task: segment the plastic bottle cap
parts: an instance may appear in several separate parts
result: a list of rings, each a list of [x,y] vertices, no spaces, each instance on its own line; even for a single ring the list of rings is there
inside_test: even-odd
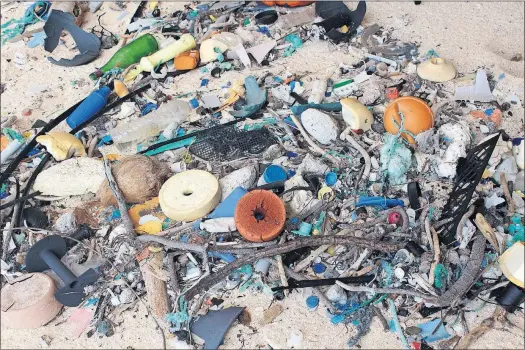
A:
[[[316,296],[309,296],[306,300],[306,304],[309,309],[315,309],[319,304],[319,298]]]
[[[283,181],[287,179],[287,174],[285,170],[281,167],[277,165],[269,165],[264,172],[264,179],[267,183],[271,183],[281,181]]]
[[[331,186],[335,185],[337,181],[337,174],[334,172],[328,172],[325,176],[325,181],[326,185]]]
[[[313,265],[313,269],[314,273],[319,274],[324,273],[326,270],[326,266],[324,264],[320,263],[317,263]]]

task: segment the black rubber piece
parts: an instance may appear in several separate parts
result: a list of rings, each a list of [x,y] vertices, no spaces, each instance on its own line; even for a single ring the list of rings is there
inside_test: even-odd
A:
[[[254,16],[257,24],[261,24],[268,25],[273,23],[277,21],[278,17],[277,11],[273,10],[269,10],[261,12],[260,12]]]
[[[52,252],[55,257],[59,260],[66,254],[67,250],[66,241],[61,237],[57,235],[52,235],[45,238],[39,241],[31,248],[27,254],[25,262],[27,271],[30,272],[41,272],[51,268],[45,260],[45,259],[41,257],[41,253],[47,251]]]
[[[497,303],[510,313],[513,313],[525,300],[525,290],[515,285],[511,282],[509,282],[496,299]]]
[[[84,287],[94,283],[99,278],[99,273],[93,269],[88,270],[77,278],[60,260],[66,253],[68,248],[65,239],[57,235],[53,235],[44,238],[36,243],[29,251],[25,261],[27,272],[41,272],[51,268],[64,282],[64,286],[55,292],[55,298],[64,305],[72,307],[77,306],[84,300]]]
[[[23,218],[28,227],[33,228],[45,229],[49,223],[47,215],[39,209],[34,207],[24,208],[23,214]]]
[[[419,198],[422,194],[421,189],[418,182],[410,182],[407,187],[407,190],[409,199],[410,207],[415,210],[415,219],[417,220],[419,217],[421,213],[421,208]]]
[[[425,250],[421,248],[418,244],[412,241],[408,241],[405,246],[405,250],[406,249],[415,256],[418,257],[425,253]]]
[[[338,281],[345,283],[354,284],[368,283],[374,280],[375,276],[371,275],[365,275],[367,276],[353,277],[331,278],[326,279],[310,280],[301,280],[299,281],[292,278],[288,279],[288,286],[281,286],[272,288],[272,292],[291,289],[302,288],[323,286],[334,285]]]

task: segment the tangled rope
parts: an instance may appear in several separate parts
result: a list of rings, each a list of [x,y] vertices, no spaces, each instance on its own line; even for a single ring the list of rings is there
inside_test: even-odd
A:
[[[31,25],[43,20],[47,19],[47,14],[52,4],[48,1],[37,1],[27,8],[23,16],[19,19],[11,19],[5,23],[1,25],[1,45],[3,46],[5,42],[23,33],[28,25]],[[13,25],[14,23],[14,27],[10,27]]]

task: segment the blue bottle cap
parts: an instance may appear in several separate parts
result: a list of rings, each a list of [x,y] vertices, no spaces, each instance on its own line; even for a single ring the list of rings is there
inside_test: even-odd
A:
[[[325,176],[325,181],[326,185],[331,187],[332,186],[336,184],[337,180],[337,174],[334,172],[328,172]]]
[[[199,103],[197,99],[194,98],[189,101],[190,102],[190,106],[195,109],[196,108],[199,106]]]
[[[281,167],[277,165],[270,165],[265,169],[264,174],[264,179],[266,183],[272,183],[274,182],[283,181],[287,179],[287,174],[285,170]]]
[[[326,266],[324,264],[320,263],[316,263],[313,265],[313,269],[314,273],[319,274],[324,273],[326,270]]]
[[[319,298],[316,296],[309,296],[306,300],[306,304],[309,309],[313,309],[317,307],[319,304]]]

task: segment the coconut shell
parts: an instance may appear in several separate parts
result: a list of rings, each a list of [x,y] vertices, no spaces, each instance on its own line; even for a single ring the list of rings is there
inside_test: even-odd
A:
[[[127,203],[142,203],[152,198],[157,196],[162,185],[171,174],[168,166],[158,160],[141,155],[136,155],[123,158],[117,164],[112,167],[112,173],[119,188],[122,192]],[[97,196],[103,206],[107,206],[111,204],[117,204],[112,192],[106,179],[102,184],[97,192]]]

